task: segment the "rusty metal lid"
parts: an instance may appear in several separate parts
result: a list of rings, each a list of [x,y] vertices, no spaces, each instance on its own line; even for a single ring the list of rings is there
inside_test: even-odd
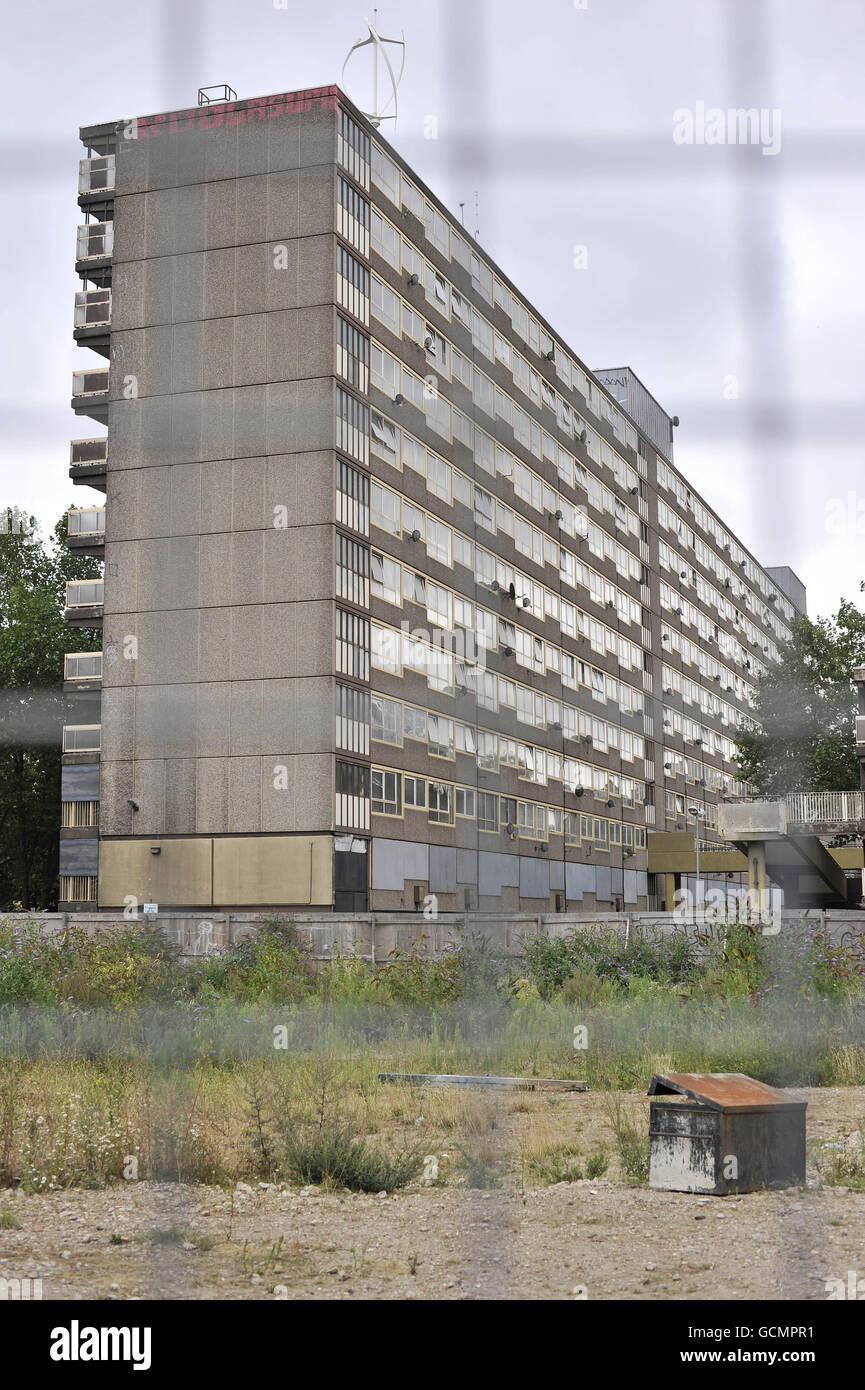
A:
[[[743,1074],[727,1073],[710,1074],[674,1073],[654,1074],[647,1095],[682,1095],[703,1104],[709,1108],[730,1113],[764,1112],[770,1110],[805,1110],[807,1103],[782,1090],[774,1088]]]

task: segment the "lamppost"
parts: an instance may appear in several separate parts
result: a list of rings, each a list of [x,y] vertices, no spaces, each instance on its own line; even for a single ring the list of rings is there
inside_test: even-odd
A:
[[[696,866],[696,887],[695,910],[695,922],[701,896],[700,851],[701,844],[700,831],[700,821],[704,819],[706,814],[704,807],[691,806],[688,812],[694,819]]]

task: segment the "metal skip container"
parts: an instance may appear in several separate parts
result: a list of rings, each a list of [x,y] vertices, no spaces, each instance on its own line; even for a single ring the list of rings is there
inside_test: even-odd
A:
[[[657,1189],[718,1195],[747,1192],[767,1187],[803,1185],[805,1181],[806,1130],[806,1102],[742,1074],[706,1074],[668,1073],[654,1075],[647,1094],[655,1098],[650,1105],[650,1186]]]

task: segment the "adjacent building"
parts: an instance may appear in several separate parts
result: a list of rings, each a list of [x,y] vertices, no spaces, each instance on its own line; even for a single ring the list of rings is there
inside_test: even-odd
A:
[[[103,651],[67,657],[72,722],[65,728],[61,905],[118,907],[416,909],[434,894],[441,909],[568,911],[655,906],[646,840],[699,810],[704,836],[713,839],[720,798],[737,795],[734,734],[750,711],[754,682],[787,636],[805,594],[792,572],[763,569],[673,466],[673,422],[628,367],[593,373],[336,86],[83,128],[75,337],[98,355],[74,375],[72,409],[100,427],[72,444],[70,476],[106,493],[105,506],[70,513],[70,542],[104,557],[104,579],[69,585],[69,622],[103,629]]]

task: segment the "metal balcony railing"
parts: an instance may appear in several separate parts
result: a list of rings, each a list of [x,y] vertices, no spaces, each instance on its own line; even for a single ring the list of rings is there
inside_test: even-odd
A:
[[[109,387],[109,368],[73,372],[72,379],[72,397],[86,397],[102,395],[107,395]]]
[[[102,652],[86,652],[82,653],[65,653],[64,674],[64,679],[68,681],[78,681],[87,680],[100,681],[102,674]]]
[[[80,160],[79,169],[79,194],[84,194],[96,192],[105,192],[113,190],[115,185],[115,155],[99,156]]]
[[[103,579],[67,581],[66,600],[67,608],[95,606],[102,604],[104,595],[104,582]]]
[[[75,306],[74,325],[75,329],[110,326],[111,316],[111,291],[109,287],[90,290],[80,291],[75,294]]]
[[[62,747],[64,753],[89,752],[99,752],[101,747],[101,725],[64,725],[63,730],[63,742]]]
[[[77,245],[76,260],[81,261],[90,259],[107,258],[111,256],[113,251],[113,221],[93,222],[81,225],[77,228]]]
[[[97,508],[80,508],[69,509],[67,513],[67,533],[70,538],[77,536],[86,537],[104,536],[105,528],[105,507]]]
[[[862,790],[842,792],[795,793],[787,796],[785,802],[788,824],[818,825],[823,824],[839,824],[859,821],[865,818]]]

